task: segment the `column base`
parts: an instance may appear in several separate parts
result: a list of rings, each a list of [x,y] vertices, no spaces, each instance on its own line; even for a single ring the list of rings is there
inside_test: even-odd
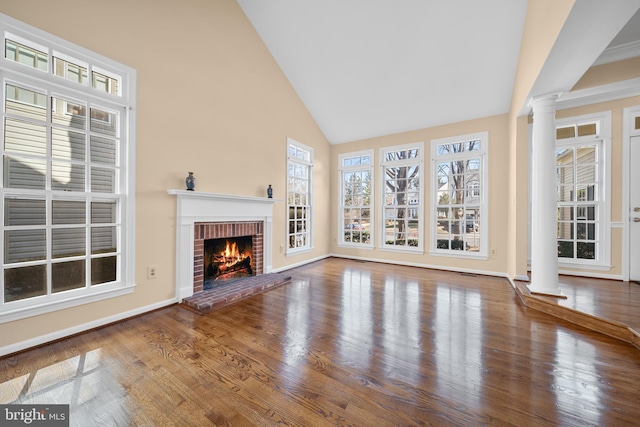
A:
[[[541,289],[530,283],[527,287],[531,293],[531,294],[536,295],[552,297],[566,299],[567,297],[559,288],[553,289]]]

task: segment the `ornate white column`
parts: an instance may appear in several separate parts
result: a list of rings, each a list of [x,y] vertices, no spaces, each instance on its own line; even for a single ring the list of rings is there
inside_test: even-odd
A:
[[[558,286],[557,227],[556,139],[555,113],[557,94],[534,98],[531,102],[533,117],[532,174],[531,262],[531,270],[532,280],[529,288],[532,293],[565,298]]]

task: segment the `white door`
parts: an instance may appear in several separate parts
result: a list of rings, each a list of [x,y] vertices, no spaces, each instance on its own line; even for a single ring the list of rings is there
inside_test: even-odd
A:
[[[640,281],[640,136],[635,136],[630,138],[630,169],[629,180],[630,202],[630,234],[629,239],[630,251],[629,255],[630,269],[630,280]]]

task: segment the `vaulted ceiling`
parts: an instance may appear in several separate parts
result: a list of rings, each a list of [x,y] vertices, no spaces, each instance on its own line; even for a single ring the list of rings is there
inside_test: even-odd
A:
[[[237,0],[240,5],[330,143],[335,144],[509,112],[528,0],[462,0],[450,1],[428,0],[322,0],[310,1],[288,0]],[[637,27],[631,26],[621,33],[618,40],[612,39],[632,13],[612,30],[591,43],[592,49],[583,57],[589,66],[609,43],[628,43],[630,39],[640,39]],[[554,69],[547,67],[548,79],[539,81],[538,91],[554,85]],[[576,35],[570,31],[564,42],[571,43]],[[585,67],[579,61],[576,67]]]

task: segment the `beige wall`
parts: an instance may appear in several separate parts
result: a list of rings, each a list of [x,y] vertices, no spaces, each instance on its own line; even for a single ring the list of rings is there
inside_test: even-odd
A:
[[[408,254],[375,249],[358,249],[339,247],[337,243],[339,180],[334,180],[332,187],[331,209],[332,221],[332,238],[331,245],[332,253],[343,256],[354,257],[458,270],[469,270],[503,275],[506,270],[507,248],[507,235],[504,225],[507,220],[507,202],[503,185],[508,179],[507,171],[505,167],[507,160],[507,115],[486,118],[413,131],[332,146],[332,175],[338,177],[338,164],[337,159],[339,154],[367,149],[374,149],[375,165],[379,164],[379,148],[423,141],[425,145],[424,168],[421,174],[421,181],[424,186],[423,214],[424,224],[424,254]],[[488,130],[488,147],[489,207],[488,211],[489,225],[489,248],[497,251],[496,255],[484,260],[466,259],[429,255],[430,229],[429,231],[430,209],[431,170],[429,157],[430,141],[434,139],[459,136]],[[382,213],[382,190],[378,181],[380,170],[375,168],[374,203],[375,227],[376,237],[379,232],[379,224]]]
[[[573,87],[572,91],[593,87],[640,77],[640,57],[637,57],[628,59],[600,65],[591,67]]]
[[[87,324],[171,299],[174,295],[175,277],[176,199],[167,194],[167,189],[184,189],[184,177],[192,170],[197,178],[196,191],[266,197],[266,185],[273,184],[275,198],[285,199],[286,179],[286,138],[291,137],[315,149],[315,248],[312,252],[288,258],[279,252],[280,245],[285,245],[285,202],[275,203],[273,225],[274,269],[326,255],[329,251],[329,217],[323,208],[330,205],[330,146],[236,2],[232,0],[112,0],[106,8],[101,3],[64,0],[0,0],[0,12],[135,68],[138,74],[137,113],[137,143],[136,290],[130,295],[0,325],[0,348],[37,337]],[[146,266],[157,266],[158,278],[146,280]]]

